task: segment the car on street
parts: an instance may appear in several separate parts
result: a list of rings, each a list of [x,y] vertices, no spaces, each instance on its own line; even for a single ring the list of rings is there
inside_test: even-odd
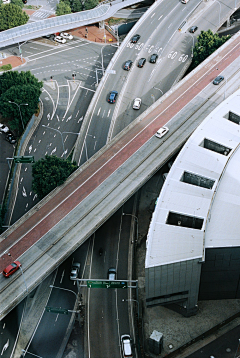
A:
[[[9,265],[3,270],[3,274],[5,277],[9,277],[14,273],[20,268],[21,264],[19,261],[15,261]]]
[[[70,278],[72,280],[78,278],[78,276],[80,269],[80,263],[76,262],[75,261],[72,265],[71,269]]]
[[[220,81],[221,83],[224,79],[224,76],[220,75],[218,76],[214,79],[213,84],[216,85],[220,84]]]
[[[133,36],[131,40],[132,43],[137,43],[141,36],[138,34],[137,34]]]
[[[66,39],[71,40],[73,39],[73,37],[70,33],[62,32],[61,31],[60,36]]]
[[[21,1],[25,4],[27,4],[27,0],[23,0]]]
[[[156,137],[161,138],[169,131],[169,128],[164,126],[160,128],[155,135]]]
[[[158,59],[158,55],[156,54],[152,54],[150,58],[150,63],[156,63],[157,59]]]
[[[136,98],[133,103],[133,109],[138,109],[136,110],[140,109],[141,105],[141,98]]]
[[[140,59],[139,60],[137,66],[141,68],[143,67],[146,62],[146,58],[142,58]]]
[[[197,31],[198,27],[196,26],[192,26],[189,30],[190,33],[195,33]]]
[[[113,91],[110,92],[108,100],[109,103],[112,104],[116,102],[116,97],[117,99],[118,92],[113,90]]]
[[[5,134],[5,139],[12,144],[16,143],[17,140],[14,135],[10,132]]]
[[[124,70],[125,70],[129,71],[132,66],[133,62],[131,60],[127,60],[124,64],[124,68],[123,66]]]
[[[126,334],[122,335],[121,336],[121,343],[122,353],[124,358],[129,357],[127,358],[133,357],[133,355],[131,345],[131,340],[130,335]]]
[[[9,132],[9,128],[3,124],[0,123],[0,131],[5,133]]]
[[[55,36],[54,40],[60,43],[66,43],[66,39],[60,36]]]
[[[116,269],[112,267],[108,269],[108,274],[107,276],[109,281],[110,279],[111,281],[116,280]]]

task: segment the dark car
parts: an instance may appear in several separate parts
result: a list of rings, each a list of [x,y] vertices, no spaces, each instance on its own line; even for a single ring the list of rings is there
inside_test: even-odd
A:
[[[216,77],[213,82],[214,85],[217,85],[224,80],[224,77],[221,75],[220,75]]]
[[[27,4],[27,0],[23,0],[21,1],[25,4]]]
[[[129,71],[131,67],[133,62],[131,60],[127,60],[125,63],[123,68],[125,68],[123,69]]]
[[[6,140],[12,144],[16,143],[16,139],[14,135],[11,133],[6,133],[5,138]]]
[[[137,66],[141,68],[143,67],[146,61],[146,58],[141,58],[138,62]]]
[[[113,103],[115,103],[118,93],[117,91],[111,91],[108,99],[108,102],[112,104]]]
[[[195,33],[197,31],[198,27],[196,26],[192,26],[189,30],[190,33]]]
[[[158,55],[156,54],[152,54],[150,58],[150,63],[156,63],[157,59],[158,59]]]
[[[5,277],[9,277],[10,276],[20,268],[21,264],[19,261],[15,261],[9,265],[3,270],[3,274]]]
[[[133,36],[131,40],[132,43],[137,43],[141,36],[138,34],[137,34]]]

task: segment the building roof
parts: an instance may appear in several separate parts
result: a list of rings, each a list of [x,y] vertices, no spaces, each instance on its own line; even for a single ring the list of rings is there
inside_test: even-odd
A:
[[[240,89],[218,106],[202,123],[191,136],[186,143],[173,164],[163,186],[153,215],[148,234],[146,259],[145,266],[147,268],[171,263],[199,258],[204,259],[205,248],[240,246],[240,184],[240,152],[239,148],[240,138]]]

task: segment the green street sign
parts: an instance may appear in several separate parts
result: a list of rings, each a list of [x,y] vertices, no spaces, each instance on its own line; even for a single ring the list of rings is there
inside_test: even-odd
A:
[[[88,280],[87,283],[87,287],[90,288],[127,288],[128,286],[127,282],[125,281],[92,281]]]
[[[57,313],[62,314],[68,314],[68,310],[66,309],[59,308],[46,306],[45,308],[47,312]]]
[[[34,156],[14,156],[14,162],[17,163],[34,163]]]

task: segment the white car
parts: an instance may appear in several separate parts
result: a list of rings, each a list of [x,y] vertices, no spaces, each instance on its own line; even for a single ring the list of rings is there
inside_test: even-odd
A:
[[[9,128],[6,126],[0,123],[0,131],[6,133],[10,132],[9,131]]]
[[[65,39],[67,39],[72,40],[73,38],[74,37],[70,34],[65,32],[61,32],[63,33],[59,33],[61,34],[59,35]]]
[[[127,334],[125,334],[121,336],[121,343],[123,356],[124,358],[129,357],[133,357],[131,345],[131,339],[129,335]]]
[[[66,43],[66,39],[60,36],[55,36],[54,40],[61,43]]]
[[[161,138],[169,131],[169,128],[167,127],[161,127],[157,132],[155,135],[156,137]]]
[[[136,98],[134,101],[133,105],[133,109],[140,109],[141,105],[141,98]]]

